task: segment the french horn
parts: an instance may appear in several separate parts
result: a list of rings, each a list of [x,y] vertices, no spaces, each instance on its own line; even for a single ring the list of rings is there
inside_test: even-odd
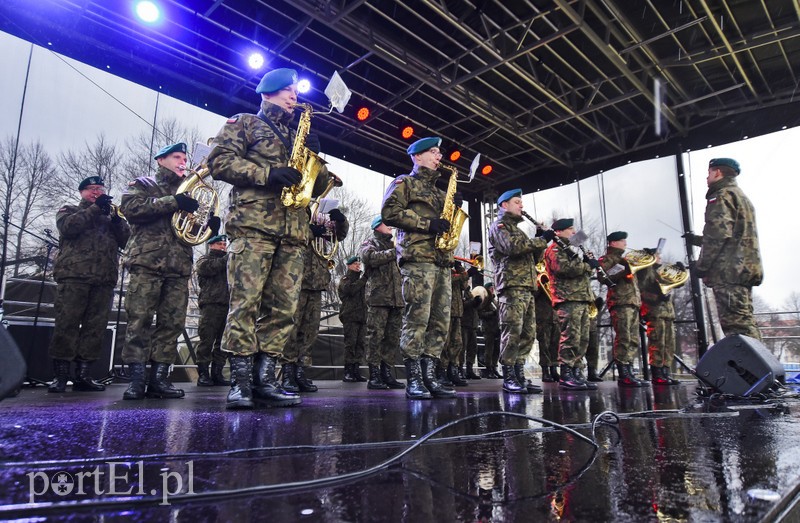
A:
[[[656,264],[656,256],[645,250],[635,250],[631,249],[624,255],[624,259],[628,262],[631,274],[635,274],[638,271]]]
[[[673,289],[682,286],[688,280],[689,274],[684,266],[676,264],[664,264],[656,269],[657,280],[662,294],[665,296]]]

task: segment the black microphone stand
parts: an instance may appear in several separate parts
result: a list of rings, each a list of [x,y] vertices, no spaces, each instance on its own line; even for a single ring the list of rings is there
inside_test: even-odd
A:
[[[48,267],[53,248],[58,248],[58,244],[50,240],[51,239],[58,240],[53,238],[51,229],[45,229],[45,233],[50,239],[45,239],[40,237],[44,242],[46,249],[46,254],[43,266],[42,274],[40,282],[38,298],[33,324],[33,332],[30,338],[29,345],[29,352],[32,353],[36,345],[38,320],[39,320]],[[49,383],[26,375],[25,381],[33,386],[38,385],[47,385]]]

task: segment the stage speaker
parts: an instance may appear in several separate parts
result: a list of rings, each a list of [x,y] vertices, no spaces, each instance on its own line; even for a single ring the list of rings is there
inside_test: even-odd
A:
[[[760,393],[774,387],[777,382],[784,382],[785,374],[783,367],[764,344],[753,338],[739,334],[726,337],[711,347],[701,359],[696,368],[697,376],[707,384],[724,393],[742,396]]]
[[[23,381],[26,374],[26,363],[15,341],[5,327],[0,324],[0,351],[3,363],[0,367],[0,400],[10,395],[19,388]]]

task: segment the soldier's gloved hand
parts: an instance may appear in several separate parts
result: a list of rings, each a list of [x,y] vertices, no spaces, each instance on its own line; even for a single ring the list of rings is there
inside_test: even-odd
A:
[[[447,220],[439,218],[436,219],[432,219],[428,228],[428,232],[435,234],[441,234],[450,230],[450,222]]]
[[[309,226],[311,230],[314,237],[320,237],[324,236],[327,232],[325,225],[311,224]]]
[[[600,265],[599,261],[597,259],[589,258],[585,258],[584,260],[586,264],[590,266],[593,269],[597,269]]]
[[[669,302],[671,297],[671,295],[669,292],[668,294],[660,296],[660,300],[663,302]]]
[[[463,196],[461,192],[457,190],[454,195],[454,205],[459,208],[462,206],[463,202]]]
[[[301,173],[297,169],[290,167],[278,167],[276,168],[271,168],[269,172],[268,181],[269,186],[273,188],[281,188],[294,185],[300,182],[302,177]]]
[[[601,310],[604,304],[604,301],[602,297],[597,297],[595,300],[595,305],[598,311]]]
[[[102,194],[96,198],[94,204],[99,207],[104,215],[109,215],[111,211],[111,203],[112,197],[106,194]]]
[[[547,230],[542,230],[541,237],[547,241],[548,242],[552,241],[556,236],[555,232],[551,229],[545,229]]]
[[[680,261],[677,261],[675,264],[679,269],[683,271],[687,270],[686,266]]]
[[[472,277],[473,278],[477,277],[480,273],[480,272],[476,267],[472,266],[467,271],[468,276]]]
[[[120,222],[122,218],[116,213],[115,213],[111,215],[111,222],[114,224],[116,224]]]
[[[703,239],[702,235],[697,235],[690,232],[685,233],[681,236],[686,239],[688,243],[697,246],[702,246]]]
[[[473,307],[477,307],[480,306],[483,300],[480,296],[475,296],[473,299],[472,304],[473,302]]]
[[[343,223],[346,219],[344,214],[337,208],[336,208],[332,210],[331,210],[329,214],[331,220],[338,223]]]
[[[697,266],[696,262],[690,262],[689,267],[690,270],[694,272],[697,276],[697,277],[703,279],[706,275],[706,271],[699,268]]]
[[[213,214],[212,214],[208,221],[208,226],[211,232],[211,235],[214,236],[218,235],[221,224],[221,219]]]
[[[305,146],[310,150],[315,153],[319,154],[321,149],[320,144],[319,136],[315,133],[311,132],[306,136]]]
[[[177,203],[180,210],[192,213],[196,211],[199,207],[199,202],[191,197],[184,194],[176,194],[174,197]]]

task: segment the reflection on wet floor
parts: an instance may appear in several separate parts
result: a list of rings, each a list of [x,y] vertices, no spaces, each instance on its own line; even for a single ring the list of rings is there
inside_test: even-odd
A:
[[[510,396],[499,391],[499,382],[485,380],[460,389],[457,399],[409,402],[400,391],[367,391],[362,384],[319,381],[320,393],[305,395],[303,405],[291,409],[224,411],[225,390],[199,390],[188,383],[186,399],[122,402],[123,385],[112,385],[103,393],[48,394],[44,388],[24,390],[19,397],[0,401],[0,518],[71,514],[75,519],[210,520],[252,519],[282,521],[323,518],[327,521],[528,521],[551,520],[587,521],[696,520],[753,521],[776,512],[800,479],[798,404],[792,397],[767,403],[698,400],[692,381],[673,388],[622,389],[607,381],[595,392],[568,392],[548,383],[542,395]],[[419,444],[427,434],[453,421],[452,425]],[[596,415],[611,411],[593,426]]]

